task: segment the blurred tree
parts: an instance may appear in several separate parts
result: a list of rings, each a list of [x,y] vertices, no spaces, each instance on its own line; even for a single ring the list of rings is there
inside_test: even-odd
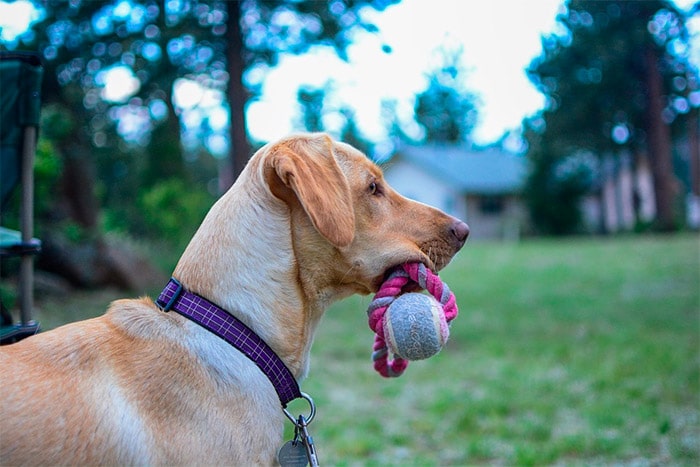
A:
[[[307,131],[316,132],[327,131],[346,143],[350,144],[368,155],[372,155],[373,145],[361,133],[355,122],[355,115],[353,111],[344,105],[337,109],[328,109],[325,103],[327,95],[332,92],[332,86],[329,82],[320,88],[315,88],[308,86],[301,87],[297,93],[297,99],[301,107],[301,126]],[[339,131],[328,130],[323,123],[324,116],[334,116],[343,123]]]
[[[440,51],[442,62],[428,75],[428,86],[423,92],[417,95],[414,109],[416,121],[425,129],[425,142],[461,143],[468,142],[478,119],[478,98],[466,89],[464,82],[465,72],[461,63],[462,49],[452,50],[444,48]]]
[[[688,36],[684,14],[668,1],[652,0],[634,2],[570,0],[557,19],[564,29],[562,33],[543,38],[543,53],[531,63],[528,71],[530,78],[547,99],[545,111],[525,123],[532,169],[527,191],[533,218],[543,230],[553,233],[570,233],[579,225],[578,207],[581,196],[590,190],[596,170],[590,159],[581,159],[580,154],[594,154],[601,158],[616,155],[625,147],[635,154],[648,153],[652,163],[659,228],[666,230],[674,228],[674,181],[671,147],[671,127],[686,128],[682,121],[690,114],[697,113],[700,85],[697,72],[688,62]]]
[[[131,217],[137,189],[145,189],[167,178],[190,178],[183,156],[180,121],[187,120],[190,137],[185,141],[188,152],[193,156],[212,136],[208,117],[188,118],[203,100],[192,94],[212,92],[223,102],[229,93],[231,162],[221,176],[223,190],[228,186],[250,155],[245,131],[244,104],[259,93],[265,71],[275,64],[280,53],[302,53],[315,44],[333,45],[342,57],[356,27],[377,31],[360,15],[363,7],[382,9],[397,0],[312,2],[286,1],[262,1],[224,2],[212,0],[186,0],[171,2],[120,0],[96,2],[50,0],[35,3],[42,15],[22,39],[22,47],[38,49],[43,53],[45,66],[44,94],[46,102],[71,130],[55,132],[55,146],[65,159],[61,197],[62,212],[87,230],[95,230],[99,216],[95,192],[99,191],[103,202]],[[108,96],[106,85],[116,82],[126,89],[120,96]],[[174,88],[180,83],[185,102],[177,102]],[[134,218],[131,227],[141,224]]]
[[[410,122],[405,122],[400,119],[399,114],[399,104],[396,99],[384,99],[381,103],[381,117],[392,147],[394,147],[402,142],[406,142],[410,144],[419,144],[417,138],[408,134],[407,129],[408,125],[412,123],[416,126],[420,126],[415,121],[415,110]]]
[[[306,86],[302,86],[297,93],[297,99],[301,107],[301,117],[303,126],[306,131],[315,132],[323,131],[324,127],[322,122],[324,110],[324,102],[328,86],[321,88],[313,88]]]
[[[140,171],[136,186],[150,185],[169,176],[182,177],[185,170],[179,140],[180,122],[200,102],[178,103],[174,101],[174,85],[179,81],[189,84],[190,93],[213,91],[226,101],[230,110],[228,145],[230,163],[221,175],[223,189],[231,184],[251,154],[246,131],[245,105],[259,94],[266,71],[275,66],[281,53],[301,54],[315,45],[333,46],[342,59],[357,27],[372,32],[378,31],[361,12],[365,8],[383,9],[400,0],[336,0],[329,2],[286,0],[249,0],[226,2],[214,0],[184,0],[161,3],[154,0],[115,0],[108,2],[36,0],[36,8],[42,11],[41,18],[22,39],[23,47],[40,49],[44,55],[48,76],[45,95],[63,107],[80,137],[71,137],[64,143],[72,147],[64,155],[81,163],[65,163],[66,177],[83,183],[66,182],[67,204],[73,217],[87,227],[93,227],[97,219],[93,175],[98,171],[89,155],[96,149],[110,155],[123,144],[119,137],[146,147],[140,161],[103,159],[109,173],[105,179],[115,181],[103,191],[107,196],[125,180],[114,173],[127,169]],[[106,79],[117,68],[124,85],[132,84],[132,92],[110,99],[105,94]],[[206,140],[206,119],[199,118],[203,129],[193,132]]]
[[[163,2],[152,0],[116,0],[105,2],[48,0],[35,2],[40,18],[21,39],[21,48],[41,50],[46,68],[43,94],[47,109],[55,127],[45,132],[62,158],[62,178],[52,218],[69,219],[84,232],[84,238],[99,238],[101,218],[117,229],[119,223],[128,223],[126,230],[145,233],[153,230],[134,207],[144,199],[161,199],[140,197],[138,192],[172,193],[184,185],[167,182],[172,178],[201,182],[188,162],[201,153],[202,147],[213,153],[229,147],[230,161],[220,175],[220,189],[228,188],[251,154],[246,136],[245,103],[259,93],[266,70],[275,65],[280,53],[302,53],[317,44],[333,46],[343,59],[356,27],[376,31],[361,12],[366,7],[382,10],[398,0],[336,0],[329,2],[286,0],[247,0],[235,3],[212,0],[183,0]],[[230,135],[215,138],[206,101],[228,102]],[[114,213],[100,217],[98,195]],[[110,95],[115,80],[121,86],[122,94]],[[181,140],[183,121],[189,136]]]
[[[355,112],[351,109],[347,107],[343,107],[338,111],[343,118],[344,123],[339,136],[340,140],[358,149],[368,156],[372,158],[374,150],[374,145],[365,137],[357,126],[356,121]]]
[[[219,62],[211,63],[217,56],[215,48],[206,38],[222,36],[224,12],[220,7],[218,16],[199,10],[167,8],[170,2],[162,9],[154,2],[139,4],[122,1],[108,2],[69,2],[54,0],[36,4],[43,13],[23,39],[24,46],[42,51],[45,70],[43,94],[47,124],[44,134],[50,138],[63,159],[62,188],[58,193],[56,218],[69,218],[92,235],[96,234],[99,213],[96,192],[101,192],[103,202],[110,208],[120,204],[124,213],[132,212],[137,192],[170,177],[186,178],[180,142],[179,110],[175,105],[172,94],[174,81],[181,76],[197,78],[212,86],[216,84],[223,90],[224,78],[215,73],[223,67],[222,53],[218,54]],[[122,90],[121,95],[110,95],[106,86],[110,80]],[[131,225],[139,225],[138,218]]]
[[[377,32],[377,27],[368,22],[362,12],[366,7],[380,11],[401,0],[334,0],[326,2],[290,0],[245,0],[238,2],[228,2],[227,38],[228,50],[228,69],[230,76],[228,93],[231,110],[231,156],[234,178],[240,173],[251,154],[246,134],[245,103],[260,90],[265,71],[276,64],[281,53],[302,54],[315,45],[333,46],[340,58],[347,60],[346,49],[351,43],[356,29],[360,28],[370,32]]]

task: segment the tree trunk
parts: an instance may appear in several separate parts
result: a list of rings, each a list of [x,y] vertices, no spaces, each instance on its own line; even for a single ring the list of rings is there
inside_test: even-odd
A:
[[[220,188],[224,191],[234,182],[245,166],[252,153],[247,137],[246,127],[245,106],[248,99],[248,94],[242,81],[245,65],[242,53],[243,49],[243,39],[240,25],[241,15],[241,1],[227,3],[228,9],[226,36],[228,69],[229,73],[228,96],[230,111],[230,134],[229,165],[228,169],[224,169],[220,175]]]
[[[658,227],[663,231],[670,231],[676,228],[674,212],[674,200],[675,182],[673,172],[670,128],[664,121],[662,115],[664,107],[664,96],[662,78],[658,62],[658,55],[654,50],[652,46],[648,46],[646,53],[646,79],[648,94],[647,121],[647,128],[649,151],[654,182],[654,187],[656,202]]]
[[[84,155],[84,146],[80,144],[70,144],[62,149],[64,166],[62,176],[63,204],[67,215],[84,229],[91,233],[95,233],[97,228],[99,208],[95,193],[95,172],[94,161],[90,155]]]
[[[688,121],[688,133],[690,160],[691,184],[691,192],[695,197],[700,197],[700,120],[698,117],[700,110],[696,109],[692,109]]]
[[[185,179],[187,174],[183,154],[183,149],[181,141],[181,131],[179,118],[174,108],[171,87],[167,94],[169,98],[165,99],[168,111],[165,121],[159,123],[152,131],[150,141],[147,147],[147,157],[139,180],[141,189],[153,186],[159,182],[172,178]]]

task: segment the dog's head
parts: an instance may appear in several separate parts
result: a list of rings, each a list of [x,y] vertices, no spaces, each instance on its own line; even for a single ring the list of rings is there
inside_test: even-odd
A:
[[[299,268],[304,269],[303,277],[317,285],[322,284],[334,288],[337,295],[355,293],[368,294],[376,291],[391,268],[407,262],[421,262],[434,271],[442,269],[463,246],[470,231],[466,224],[436,209],[403,197],[391,188],[384,179],[381,169],[358,150],[349,145],[334,141],[325,134],[310,134],[289,137],[260,149],[261,167],[266,184],[273,195],[286,203],[291,212],[291,232]]]

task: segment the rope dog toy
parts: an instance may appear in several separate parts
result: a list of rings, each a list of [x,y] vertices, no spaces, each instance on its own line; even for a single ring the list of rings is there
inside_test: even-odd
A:
[[[372,358],[375,370],[384,377],[398,377],[404,372],[410,360],[418,360],[428,358],[439,352],[449,338],[449,324],[458,314],[455,296],[441,279],[421,263],[411,263],[403,265],[392,272],[375,295],[367,310],[369,326],[375,333]],[[401,293],[408,283],[412,281],[428,291],[431,296],[419,293]],[[390,353],[394,358],[390,360]]]

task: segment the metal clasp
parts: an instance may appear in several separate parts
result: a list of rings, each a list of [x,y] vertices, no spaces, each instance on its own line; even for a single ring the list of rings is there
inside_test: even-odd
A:
[[[310,408],[310,413],[308,417],[304,417],[306,424],[310,424],[315,416],[316,412],[316,408],[313,399],[307,394],[303,392],[300,392],[302,398],[306,400],[309,404]],[[292,415],[286,408],[283,408],[283,412],[292,423],[297,427],[297,418]]]

